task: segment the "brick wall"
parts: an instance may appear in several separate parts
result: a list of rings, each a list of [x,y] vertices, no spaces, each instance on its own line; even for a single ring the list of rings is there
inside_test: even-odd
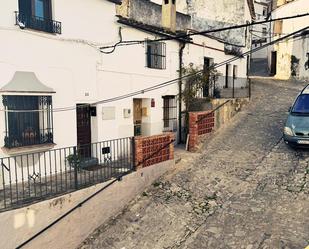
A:
[[[196,148],[199,142],[199,137],[206,134],[210,133],[214,130],[215,121],[214,112],[210,113],[210,111],[206,111],[204,112],[190,112],[189,115],[189,151],[194,151]]]
[[[135,137],[135,163],[136,169],[147,167],[161,162],[170,160],[174,159],[174,143],[175,137],[174,133],[164,133],[164,134],[152,136],[144,137]]]

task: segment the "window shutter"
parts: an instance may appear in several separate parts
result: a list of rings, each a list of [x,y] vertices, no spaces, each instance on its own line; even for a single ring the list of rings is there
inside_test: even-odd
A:
[[[31,0],[19,0],[18,3],[19,8],[19,12],[26,16],[30,16],[31,14]]]

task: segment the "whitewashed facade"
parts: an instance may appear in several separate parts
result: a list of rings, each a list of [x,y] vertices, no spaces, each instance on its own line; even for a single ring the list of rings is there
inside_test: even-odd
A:
[[[309,80],[309,35],[307,30],[291,39],[275,44],[270,52],[269,57],[270,66],[276,78],[281,79],[288,79],[292,78],[300,80]],[[283,3],[279,1],[281,5],[279,7],[272,11],[272,18],[277,18],[296,15],[304,14],[309,12],[309,5],[307,0],[296,0]],[[276,39],[284,35],[292,33],[308,26],[309,20],[309,16],[304,17],[279,21],[278,21],[272,25],[273,31],[277,35],[272,39]]]
[[[252,47],[253,49],[261,46],[269,42],[271,38],[272,33],[270,29],[270,23],[262,23],[264,24],[255,25],[251,28],[252,38]],[[267,20],[269,14],[271,9],[271,1],[267,0],[255,0],[254,3],[255,13],[256,17],[255,21],[258,22]],[[266,47],[268,48],[262,49],[252,54],[252,58],[255,59],[267,59],[268,55],[268,49],[270,48]]]
[[[133,93],[179,77],[180,59],[180,48],[183,42],[176,39],[164,41],[164,46],[159,49],[160,59],[156,53],[154,62],[146,42],[129,46],[122,46],[102,50],[108,54],[100,52],[100,47],[113,45],[121,40],[125,41],[136,40],[142,41],[175,36],[171,30],[161,30],[161,15],[159,21],[155,18],[155,29],[148,23],[140,21],[149,16],[142,16],[137,25],[129,22],[120,22],[119,11],[126,17],[128,9],[123,12],[119,0],[92,0],[88,1],[78,0],[35,0],[31,1],[3,0],[0,11],[0,92],[1,98],[0,111],[0,157],[6,157],[24,153],[39,152],[60,148],[138,135],[153,135],[168,131],[178,132],[178,80],[168,86],[119,99],[96,104],[98,102]],[[191,43],[186,44],[183,54],[183,65],[195,64],[204,67],[205,58],[211,59],[211,63],[219,63],[235,57],[228,53],[223,41],[204,36],[194,36]],[[219,69],[223,76],[232,76],[233,67],[237,66],[237,77],[245,79],[247,74],[247,57],[234,61],[232,67]],[[177,12],[176,28],[183,32],[192,32],[190,15]],[[240,23],[251,19],[250,10],[245,0],[244,9]],[[80,105],[87,108],[87,115],[79,115]],[[135,2],[144,8],[150,1],[140,0]],[[79,132],[79,127],[86,124],[88,128],[87,132]],[[248,36],[242,51],[247,51],[250,41]],[[14,175],[14,170],[20,171],[21,165],[16,165],[9,174]],[[239,81],[235,87],[245,87],[247,82]],[[163,112],[166,102],[171,111]],[[22,16],[21,12],[27,12],[31,19]],[[162,6],[154,3],[156,9],[161,11]],[[124,0],[123,5],[129,2]],[[154,9],[148,9],[149,13]]]
[[[132,40],[155,39],[154,35],[117,23],[115,2],[94,0],[86,3],[82,1],[52,1],[52,19],[61,22],[62,30],[61,34],[50,33],[28,28],[22,29],[16,25],[14,11],[18,11],[18,1],[8,1],[4,3],[5,7],[1,8],[0,27],[1,40],[0,81],[0,88],[5,88],[17,72],[32,72],[45,87],[52,89],[51,93],[38,92],[34,89],[27,92],[22,91],[21,87],[0,92],[3,95],[52,96],[53,118],[53,144],[49,146],[55,148],[76,145],[77,138],[76,123],[76,112],[75,108],[77,104],[89,104],[140,90],[177,77],[178,63],[178,43],[173,41],[167,42],[166,47],[166,69],[161,70],[145,67],[145,45],[118,47],[113,54],[103,54],[99,51],[99,47],[116,43],[119,39],[119,27],[123,27],[121,31],[123,39]],[[91,142],[113,139],[134,135],[133,113],[133,96],[119,101],[97,105],[97,115],[91,117]],[[151,135],[160,133],[164,130],[163,123],[163,95],[177,95],[177,84],[164,88],[134,97],[143,99],[143,107],[147,107],[147,114],[143,117],[142,128],[143,135]],[[10,149],[4,148],[5,124],[5,116],[3,103],[2,105],[1,118],[1,156],[5,156],[16,152],[23,152],[42,149],[42,145],[38,148],[14,148]],[[67,108],[70,110],[59,110],[59,108]],[[15,141],[16,147],[21,143]],[[76,17],[71,16],[73,10]],[[151,108],[151,101],[155,103]],[[10,145],[14,147],[14,142]]]

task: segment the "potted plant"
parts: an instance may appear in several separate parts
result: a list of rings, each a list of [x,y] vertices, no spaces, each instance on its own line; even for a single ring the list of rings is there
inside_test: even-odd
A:
[[[76,166],[78,169],[81,161],[81,160],[79,155],[75,154],[71,154],[67,156],[66,159],[68,162],[70,166],[70,167],[74,168]]]

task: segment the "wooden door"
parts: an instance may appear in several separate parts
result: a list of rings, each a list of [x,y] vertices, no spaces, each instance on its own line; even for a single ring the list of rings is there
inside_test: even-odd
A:
[[[206,58],[205,56],[204,61],[204,73],[206,78],[207,76],[207,82],[205,82],[205,84],[203,88],[203,97],[208,97],[209,95],[209,89],[210,85],[209,87],[210,79],[209,81],[210,74],[209,70],[210,66],[210,58]]]
[[[141,131],[142,117],[142,99],[134,99],[133,102],[133,112],[134,130],[134,136],[138,136],[141,135]]]
[[[271,54],[271,74],[272,76],[276,75],[277,59],[277,51],[273,51]]]
[[[90,106],[88,105],[82,104],[78,104],[76,109],[77,115],[77,139],[78,151],[80,155],[84,158],[88,158],[91,157],[91,123]]]

